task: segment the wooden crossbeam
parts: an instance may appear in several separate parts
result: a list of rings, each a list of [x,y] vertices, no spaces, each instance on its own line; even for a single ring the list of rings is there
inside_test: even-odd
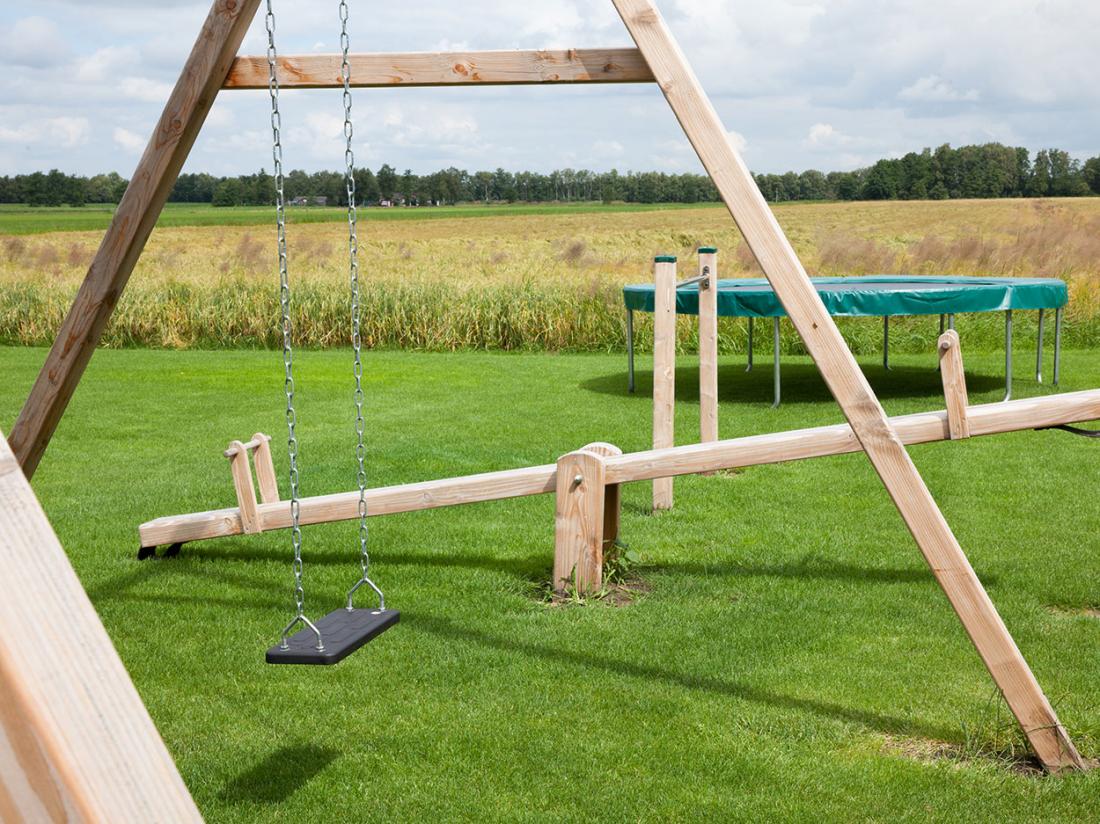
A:
[[[3,549],[4,593],[0,605],[0,755],[0,821],[200,822],[200,815],[125,668],[8,445],[0,433],[0,545]]]
[[[605,456],[605,483],[609,486],[630,482],[858,452],[862,448],[848,423],[617,455]],[[545,465],[366,490],[368,516],[379,516],[556,492],[556,465]],[[1100,389],[975,406],[969,408],[970,435],[988,435],[1100,419]],[[138,527],[142,546],[154,546],[239,535],[245,532],[239,508],[226,509],[159,518]],[[904,444],[919,444],[951,439],[948,413],[937,411],[890,418],[891,424]],[[358,518],[359,495],[358,491],[305,498],[300,501],[301,524],[312,524]],[[290,528],[289,501],[258,505],[257,511],[262,531]]]
[[[664,95],[799,334],[951,604],[1042,763],[1050,772],[1066,768],[1083,769],[1082,761],[992,603],[822,301],[688,63],[652,0],[612,0],[634,41],[644,55]]]
[[[637,48],[579,48],[578,49],[356,54],[349,57],[351,86],[358,88],[414,87],[653,82],[654,76]],[[342,55],[287,55],[278,59],[278,75],[281,88],[342,88]],[[224,84],[225,89],[268,89],[269,71],[267,56],[241,56],[234,61]]]

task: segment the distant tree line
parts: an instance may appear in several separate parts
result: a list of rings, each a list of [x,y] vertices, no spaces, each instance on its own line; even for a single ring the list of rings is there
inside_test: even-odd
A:
[[[1081,196],[1100,193],[1100,155],[1082,163],[1061,149],[1043,149],[1032,158],[1027,149],[993,143],[955,148],[947,145],[881,161],[857,171],[824,173],[816,170],[753,175],[765,197],[772,202],[808,200],[863,200]],[[355,170],[357,199],[360,204],[431,205],[479,202],[619,201],[653,203],[717,202],[719,193],[706,175],[562,169],[551,172],[465,171],[453,167],[422,176],[383,164],[376,172],[366,168]],[[82,205],[86,203],[118,203],[127,182],[116,173],[82,177],[52,172],[0,177],[0,203],[22,203],[34,206]],[[271,205],[275,201],[273,176],[262,170],[256,174],[225,178],[194,172],[180,176],[168,200],[175,202],[211,203],[216,206]],[[347,205],[343,173],[293,171],[285,176],[286,198],[326,198],[331,205]]]

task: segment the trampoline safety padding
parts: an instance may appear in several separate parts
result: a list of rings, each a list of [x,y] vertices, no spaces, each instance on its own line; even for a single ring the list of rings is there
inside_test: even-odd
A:
[[[889,370],[889,317],[911,315],[939,315],[941,328],[953,328],[956,314],[1003,311],[1005,315],[1005,401],[1011,397],[1012,356],[1012,311],[1017,310],[1038,310],[1036,380],[1041,382],[1045,311],[1055,310],[1055,342],[1053,384],[1059,384],[1063,309],[1069,300],[1066,282],[1052,278],[998,278],[878,275],[874,276],[819,278],[811,279],[828,312],[835,316],[883,318],[883,366]],[[773,338],[777,343],[780,319],[787,314],[766,278],[718,280],[717,316],[748,318],[747,372],[753,369],[753,322],[755,318],[773,318]],[[654,312],[654,284],[637,284],[624,287],[623,293],[627,316],[628,382],[630,391],[634,391],[633,312]],[[691,283],[676,288],[676,314],[699,314],[699,284]],[[778,347],[774,342],[774,405],[780,400],[780,360]]]

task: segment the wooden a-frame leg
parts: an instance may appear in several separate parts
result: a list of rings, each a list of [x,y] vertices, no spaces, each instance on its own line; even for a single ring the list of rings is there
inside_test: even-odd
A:
[[[857,364],[738,152],[733,148],[725,128],[652,0],[612,0],[667,100],[825,380],[943,590],[1046,770],[1084,769],[1083,762],[968,561],[874,393]]]
[[[260,0],[215,0],[196,42],[143,155],[120,202],[83,283],[10,434],[9,442],[27,478],[32,476],[78,384],[218,92],[259,5]]]

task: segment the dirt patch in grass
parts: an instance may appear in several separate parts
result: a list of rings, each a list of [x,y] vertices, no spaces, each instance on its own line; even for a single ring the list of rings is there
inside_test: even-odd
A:
[[[1070,607],[1050,605],[1046,609],[1054,615],[1075,617],[1079,615],[1096,619],[1100,619],[1100,607],[1093,606],[1075,607]]]
[[[1032,777],[1043,776],[1044,772],[1038,760],[1032,755],[1015,751],[1003,751],[985,750],[968,745],[957,744],[919,737],[898,736],[885,734],[882,751],[887,754],[926,764],[946,764],[956,768],[981,765],[991,765],[1017,775]]]
[[[545,601],[550,607],[582,606],[595,604],[612,607],[623,607],[631,605],[640,597],[652,591],[652,586],[637,576],[625,580],[605,585],[599,592],[583,596],[571,590],[561,593],[550,591]]]

